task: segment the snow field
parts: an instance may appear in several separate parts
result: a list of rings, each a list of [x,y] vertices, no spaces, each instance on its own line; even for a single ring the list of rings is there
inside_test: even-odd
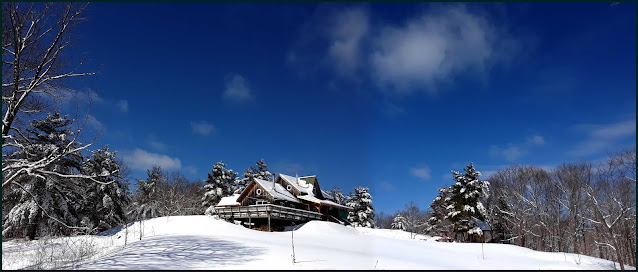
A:
[[[358,228],[347,227],[328,222],[314,221],[295,227],[294,234],[290,231],[278,232],[263,232],[249,229],[207,216],[177,216],[152,219],[128,225],[128,243],[124,248],[125,228],[113,229],[96,236],[81,236],[73,238],[93,241],[100,253],[94,257],[72,266],[81,269],[153,269],[286,269],[361,269],[365,270],[382,269],[473,269],[492,269],[613,269],[613,263],[606,260],[574,254],[540,252],[512,245],[467,243],[445,243],[433,242],[437,238],[418,234],[415,239],[410,239],[410,232],[397,230]],[[11,241],[3,243],[2,269],[11,269],[29,267],[23,262],[18,262],[17,255],[10,252],[18,247],[34,246],[38,241],[24,242]],[[294,243],[296,263],[292,263],[291,235],[294,235]],[[139,240],[140,226],[144,228],[142,240]]]

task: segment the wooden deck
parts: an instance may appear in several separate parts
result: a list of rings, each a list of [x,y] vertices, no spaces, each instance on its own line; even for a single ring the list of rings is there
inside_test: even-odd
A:
[[[297,209],[271,204],[264,204],[258,205],[232,207],[215,207],[216,214],[221,218],[226,219],[232,218],[237,219],[264,218],[296,221],[321,220],[323,215],[319,213],[305,210]]]

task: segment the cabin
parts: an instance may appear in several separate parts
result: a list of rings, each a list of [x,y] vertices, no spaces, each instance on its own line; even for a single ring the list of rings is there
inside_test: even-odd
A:
[[[348,224],[347,215],[351,208],[337,203],[324,191],[320,187],[318,180],[315,175],[302,177],[280,174],[272,181],[253,178],[242,193],[222,198],[215,208],[215,212],[220,218],[233,221],[238,221],[251,228],[267,227],[268,231],[276,230],[286,226],[303,223],[313,220],[329,221],[345,225]]]
[[[492,240],[493,236],[491,227],[485,222],[480,220],[476,220],[476,225],[481,229],[482,233],[483,234],[475,236],[475,241],[483,243],[487,242],[491,242],[489,241]]]

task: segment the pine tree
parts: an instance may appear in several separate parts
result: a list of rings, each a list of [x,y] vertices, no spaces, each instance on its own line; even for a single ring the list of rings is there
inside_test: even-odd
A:
[[[128,182],[125,181],[121,172],[121,167],[122,163],[115,160],[117,151],[110,152],[107,145],[101,149],[93,151],[92,157],[85,160],[82,167],[83,174],[91,176],[99,176],[100,184],[89,180],[85,181],[86,186],[85,197],[85,203],[83,208],[81,224],[87,227],[94,228],[98,231],[103,231],[125,223],[126,221],[126,208],[130,204],[131,198],[128,192]]]
[[[393,229],[406,230],[406,218],[400,213],[398,213],[394,218],[391,227]]]
[[[83,158],[79,151],[71,153],[52,162],[37,177],[26,175],[20,178],[7,190],[3,192],[3,201],[8,200],[3,205],[3,237],[28,237],[33,240],[36,236],[51,235],[67,235],[74,231],[73,227],[78,225],[78,211],[82,206],[82,181],[76,178],[69,178],[62,175],[70,175],[79,173]],[[3,154],[3,166],[13,160],[25,160],[29,162],[35,162],[48,157],[65,154],[66,150],[71,150],[81,145],[79,142],[71,142],[75,133],[68,127],[75,121],[67,116],[61,116],[57,110],[54,114],[49,113],[41,119],[30,122],[24,133],[17,140],[23,147],[7,154]]]
[[[212,171],[208,173],[208,177],[205,181],[207,185],[204,185],[205,192],[202,200],[202,204],[206,209],[205,214],[210,215],[214,214],[214,206],[224,197],[229,196],[236,192],[238,187],[235,183],[237,179],[237,173],[230,169],[226,169],[226,164],[219,160],[213,167]]]
[[[347,206],[353,208],[348,215],[348,220],[356,227],[365,227],[374,228],[374,209],[372,206],[372,196],[368,192],[369,189],[364,187],[358,187],[354,188],[354,192],[348,197]]]
[[[453,230],[452,222],[451,224],[446,218],[448,212],[446,208],[451,199],[448,190],[445,188],[439,188],[439,195],[434,199],[429,207],[430,209],[429,213],[428,226],[425,232],[434,235],[438,235],[441,233],[451,233]]]
[[[334,199],[335,203],[342,205],[346,205],[347,199],[347,198],[344,194],[341,189],[336,186],[329,191],[331,197]]]
[[[456,233],[478,234],[482,234],[482,232],[476,223],[476,220],[485,220],[487,216],[486,210],[481,202],[488,197],[489,191],[489,182],[479,180],[480,172],[476,171],[472,163],[464,169],[466,173],[462,175],[456,171],[452,171],[456,182],[447,190],[450,195],[449,205],[445,208],[449,211],[445,218],[454,224]]]
[[[251,166],[245,170],[243,174],[244,178],[248,180],[252,180],[252,178],[255,178],[268,181],[272,181],[273,179],[272,173],[268,170],[267,164],[265,163],[264,159],[260,159],[260,160],[256,162],[256,168],[255,166]]]
[[[157,197],[158,190],[162,183],[167,183],[167,175],[163,172],[161,166],[156,165],[151,169],[147,170],[147,174],[148,176],[146,180],[137,179],[137,185],[136,200],[133,205],[135,209],[131,211],[132,215],[132,218],[139,219],[153,218],[162,216],[159,212],[159,201]]]

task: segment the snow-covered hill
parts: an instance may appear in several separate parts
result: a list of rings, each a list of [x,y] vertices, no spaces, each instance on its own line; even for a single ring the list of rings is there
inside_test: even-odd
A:
[[[295,231],[275,232],[264,232],[252,230],[207,216],[179,216],[157,218],[129,225],[127,229],[117,228],[96,236],[84,236],[49,240],[48,244],[36,241],[28,242],[14,240],[2,243],[2,269],[37,268],[24,256],[35,256],[45,260],[50,255],[52,261],[61,262],[60,257],[53,257],[56,253],[54,247],[61,242],[81,246],[92,246],[98,253],[83,261],[74,263],[72,268],[89,269],[304,269],[360,269],[364,270],[381,269],[540,269],[613,269],[615,265],[611,261],[574,254],[540,252],[512,245],[492,244],[445,243],[435,242],[432,236],[420,235],[410,240],[410,233],[396,230],[374,229],[345,227],[334,223],[314,221],[295,227]],[[295,264],[292,260],[292,235],[294,234]],[[143,236],[140,241],[140,227],[143,227]],[[129,233],[125,245],[125,232]]]

